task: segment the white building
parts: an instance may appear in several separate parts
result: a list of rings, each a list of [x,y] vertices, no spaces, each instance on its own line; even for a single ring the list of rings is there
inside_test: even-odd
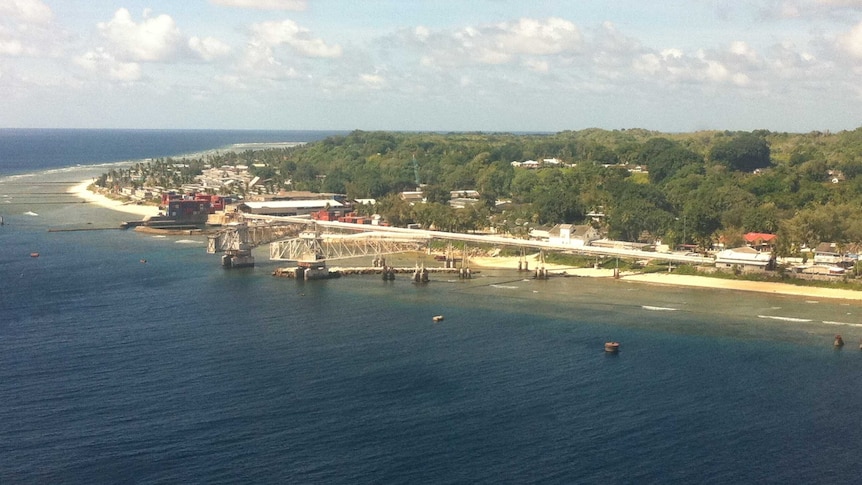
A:
[[[715,264],[716,268],[738,268],[743,271],[764,271],[770,268],[773,259],[771,252],[762,252],[746,246],[737,248],[722,250],[716,256],[716,260]]]
[[[596,240],[601,237],[598,231],[589,225],[558,224],[551,229],[548,233],[548,241],[553,244],[571,245],[577,247],[589,246],[591,242]]]
[[[281,216],[288,216],[307,215],[325,209],[341,209],[345,205],[335,199],[311,199],[309,200],[282,200],[260,201],[247,201],[238,205],[239,211],[254,214]]]

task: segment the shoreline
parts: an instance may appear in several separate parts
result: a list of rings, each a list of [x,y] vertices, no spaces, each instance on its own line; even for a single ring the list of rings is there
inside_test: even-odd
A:
[[[93,183],[93,179],[89,179],[69,188],[67,192],[92,204],[107,209],[137,215],[143,218],[149,216],[155,216],[159,214],[159,210],[157,206],[140,205],[122,202],[88,190],[88,187]]]
[[[620,281],[636,283],[737,291],[756,292],[789,296],[843,300],[862,302],[862,291],[839,289],[797,286],[783,283],[759,282],[740,280],[731,280],[698,276],[682,275],[663,273],[640,273],[622,272]],[[92,183],[91,178],[69,188],[67,192],[97,206],[107,209],[145,217],[159,215],[159,207],[126,203],[87,190]],[[544,267],[553,273],[564,273],[569,276],[600,278],[613,278],[614,269],[594,268],[578,268],[545,262]],[[478,267],[500,269],[517,269],[519,257],[472,257],[469,262]],[[537,266],[538,253],[526,257],[534,270]]]
[[[842,300],[862,302],[862,291],[804,286],[783,283],[748,281],[744,280],[733,280],[701,276],[681,275],[670,273],[643,273],[621,272],[620,281],[633,283],[724,290],[766,293],[775,295]],[[544,268],[554,273],[564,272],[568,276],[587,277],[613,278],[614,269],[575,268],[554,264],[545,263]],[[476,257],[469,260],[478,267],[501,269],[516,269],[519,257]],[[536,267],[537,255],[527,256],[531,269]]]

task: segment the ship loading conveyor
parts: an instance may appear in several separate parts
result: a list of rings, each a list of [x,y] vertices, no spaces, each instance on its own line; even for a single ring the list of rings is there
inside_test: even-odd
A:
[[[314,224],[320,227],[351,231],[385,233],[393,236],[397,235],[465,242],[495,246],[511,246],[523,248],[532,248],[538,250],[567,252],[593,256],[599,256],[655,260],[676,263],[682,263],[708,265],[712,265],[716,262],[712,257],[693,256],[610,247],[576,246],[539,241],[498,236],[403,228],[316,220],[307,217],[287,216],[267,216],[246,214],[243,218],[274,223]]]

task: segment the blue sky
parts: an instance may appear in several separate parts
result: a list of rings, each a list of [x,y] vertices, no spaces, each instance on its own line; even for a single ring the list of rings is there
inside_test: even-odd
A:
[[[862,0],[739,0],[638,1],[390,0],[0,0],[0,127],[161,128],[555,131],[593,127],[689,131],[705,129],[807,131],[854,129],[862,125]]]

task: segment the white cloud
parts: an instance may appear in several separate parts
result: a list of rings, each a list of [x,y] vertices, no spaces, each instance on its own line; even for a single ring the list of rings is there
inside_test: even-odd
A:
[[[754,74],[762,70],[762,61],[758,53],[745,42],[737,41],[731,43],[725,51],[708,51],[700,48],[692,54],[687,54],[676,48],[666,49],[658,53],[654,52],[644,53],[632,61],[633,72],[641,74],[644,81],[671,83],[702,83],[704,87],[712,85],[725,85],[741,87],[754,87],[763,84],[755,82]]]
[[[149,11],[145,11],[143,20],[139,23],[135,22],[127,9],[123,8],[116,11],[112,19],[108,22],[98,23],[98,29],[109,44],[108,48],[113,55],[122,60],[152,62],[169,60],[175,57],[183,44],[183,36],[171,17],[164,14],[153,17],[149,17]]]
[[[112,81],[131,82],[139,80],[142,76],[142,72],[139,64],[135,62],[125,62],[117,60],[114,56],[103,49],[97,49],[88,52],[78,57],[74,60],[77,65],[88,71],[107,76]]]
[[[524,62],[524,64],[527,68],[535,72],[545,73],[549,72],[550,68],[549,63],[545,60],[533,59],[529,59]]]
[[[583,44],[582,34],[575,24],[565,19],[553,18],[542,20],[527,18],[522,18],[512,22],[506,22],[475,27],[469,26],[450,32],[431,32],[428,28],[421,26],[414,29],[408,37],[414,48],[423,52],[420,56],[421,65],[442,67],[473,64],[486,64],[495,65],[521,62],[529,66],[539,66],[530,58],[579,53]]]
[[[265,83],[275,82],[286,79],[294,79],[312,75],[311,67],[315,63],[310,59],[323,58],[339,58],[342,54],[342,46],[328,44],[323,39],[313,36],[310,30],[299,25],[291,20],[287,19],[282,21],[272,21],[253,24],[250,28],[250,36],[244,53],[237,67],[237,71],[255,78]]]
[[[731,54],[738,56],[746,61],[754,63],[759,61],[759,57],[756,51],[749,45],[745,42],[741,41],[735,41],[731,43],[729,50]]]
[[[63,42],[66,36],[65,32],[53,25],[53,11],[40,0],[0,0],[0,56],[20,57],[25,56],[53,56],[63,49]]]
[[[372,89],[380,89],[386,85],[386,79],[382,76],[378,74],[361,74],[360,79],[361,83],[365,86]]]
[[[212,37],[201,38],[194,36],[189,39],[188,44],[189,48],[204,60],[209,61],[229,55],[231,51],[230,46]]]
[[[844,7],[862,7],[862,0],[817,0],[818,4],[829,6]]]
[[[283,10],[302,11],[306,10],[307,6],[306,0],[209,0],[214,4],[224,6],[265,10]]]
[[[0,31],[0,56],[21,56],[24,52],[24,46],[20,39],[9,37],[4,36],[2,31]]]
[[[261,47],[269,48],[281,45],[287,45],[300,55],[307,57],[316,57],[333,58],[342,56],[342,48],[338,45],[329,45],[321,39],[312,37],[310,30],[300,26],[292,20],[287,19],[280,22],[265,22],[252,25],[253,38],[251,43]]]
[[[18,22],[38,24],[47,24],[52,20],[53,16],[51,9],[40,0],[0,0],[0,16],[5,18],[14,22]]]
[[[416,39],[421,42],[425,42],[430,37],[431,33],[430,29],[426,27],[422,26],[417,26],[414,30],[414,34]]]
[[[503,51],[514,54],[547,55],[557,54],[568,51],[576,51],[582,43],[582,37],[577,27],[570,21],[558,18],[549,18],[543,22],[535,19],[522,18],[515,24],[499,24],[497,32],[493,34]]]
[[[862,59],[862,21],[856,25],[848,32],[838,37],[837,41],[838,47],[855,58]]]
[[[862,9],[862,0],[782,0],[780,1],[763,2],[766,4],[760,8],[760,17],[767,19],[800,19],[804,20],[818,16],[833,17],[845,14],[849,10],[858,10]]]

